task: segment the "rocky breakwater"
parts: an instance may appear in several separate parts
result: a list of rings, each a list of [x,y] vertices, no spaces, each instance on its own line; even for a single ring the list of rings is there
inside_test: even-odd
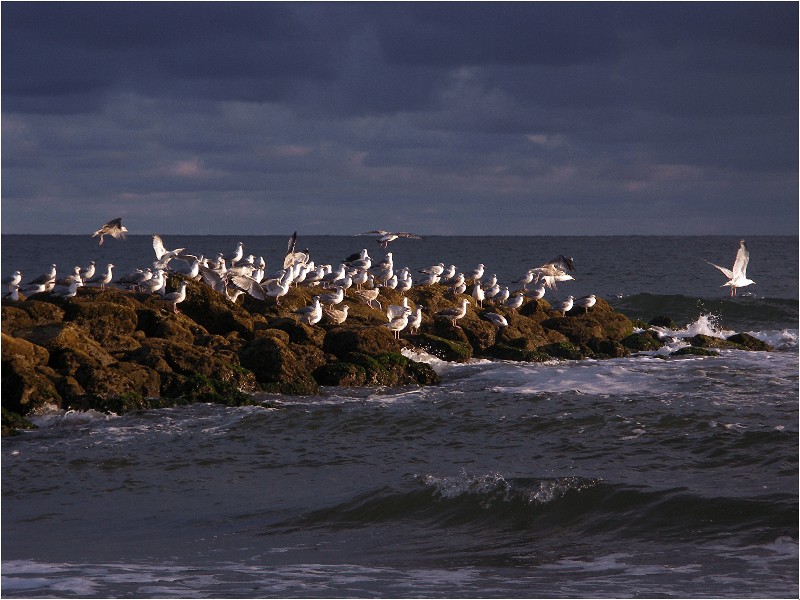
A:
[[[348,305],[345,322],[338,324],[324,318],[316,325],[301,323],[297,310],[312,303],[319,288],[294,287],[278,302],[243,295],[238,304],[200,283],[188,280],[187,295],[178,313],[159,296],[114,289],[80,288],[76,296],[66,299],[42,293],[20,301],[2,301],[2,399],[4,431],[25,425],[24,416],[46,405],[67,409],[92,409],[114,413],[200,402],[214,402],[236,405],[261,403],[257,392],[299,395],[317,395],[321,386],[393,386],[438,384],[439,378],[428,364],[416,362],[402,353],[403,347],[422,350],[447,361],[466,361],[474,357],[522,361],[622,357],[639,350],[650,350],[664,345],[652,331],[634,331],[634,323],[600,299],[588,312],[578,307],[563,315],[544,300],[528,300],[518,309],[489,305],[480,308],[468,295],[455,296],[446,286],[436,285],[411,289],[404,294],[383,288],[378,299],[382,308],[362,302],[349,290],[340,306]],[[412,310],[422,306],[422,321],[416,329],[394,332],[387,327],[386,307],[403,304],[404,300]],[[769,349],[750,337],[740,340],[692,340],[692,348],[727,347]],[[437,314],[460,305],[463,298],[467,299],[466,313],[456,321]],[[508,326],[499,326],[487,319],[487,312],[504,316]],[[178,288],[178,277],[172,277],[171,287]]]

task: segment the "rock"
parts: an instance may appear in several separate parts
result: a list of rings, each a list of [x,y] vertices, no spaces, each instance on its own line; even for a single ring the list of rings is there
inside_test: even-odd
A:
[[[655,326],[664,328],[672,330],[677,330],[678,326],[671,318],[663,316],[657,316],[649,321],[647,324],[651,326]]]
[[[727,338],[727,341],[737,344],[740,347],[744,349],[758,351],[773,351],[774,349],[771,345],[758,339],[753,336],[746,333],[738,333],[740,334],[735,334]]]
[[[354,352],[373,355],[387,352],[400,353],[401,349],[400,343],[395,339],[393,334],[388,328],[380,326],[376,327],[355,327],[346,325],[331,329],[325,334],[322,347],[325,352],[329,352],[341,359]]]
[[[243,308],[233,303],[223,295],[215,291],[208,286],[198,282],[187,280],[188,284],[185,301],[179,305],[179,310],[187,317],[210,333],[224,335],[234,330],[247,338],[252,334],[254,327],[253,317]],[[175,289],[184,278],[172,277],[170,283]],[[164,301],[155,300],[161,303],[163,309],[172,312]]]
[[[614,340],[595,338],[589,340],[586,345],[594,354],[595,358],[622,358],[630,355],[630,350],[620,342]]]
[[[31,369],[39,365],[46,365],[49,360],[49,352],[43,347],[32,343],[24,339],[11,336],[3,333],[0,347],[2,351],[2,361],[18,360],[21,366]]]
[[[703,348],[733,349],[737,348],[737,344],[728,340],[711,336],[700,334],[698,334],[686,340],[694,347]]]
[[[1,382],[3,408],[21,415],[31,412],[35,407],[45,404],[51,404],[57,407],[61,407],[61,397],[56,390],[54,384],[46,377],[19,360],[3,360],[2,365],[2,384]]]
[[[36,326],[16,332],[17,336],[47,349],[50,354],[49,366],[58,369],[62,369],[72,374],[80,365],[106,366],[113,363],[115,359],[87,334],[85,330],[72,322],[65,322]]]
[[[656,332],[647,330],[641,332],[632,334],[622,339],[621,344],[625,347],[633,351],[655,351],[664,346],[664,342],[660,338]]]
[[[551,356],[544,352],[512,346],[507,344],[497,343],[485,350],[484,355],[493,358],[504,360],[523,362],[544,362],[551,359]]]
[[[282,384],[291,383],[296,393],[305,395],[318,393],[318,386],[311,374],[314,370],[324,364],[325,360],[323,352],[316,348],[299,347],[297,352],[293,351],[289,344],[276,337],[259,337],[249,342],[238,355],[242,366],[251,371],[263,391],[276,391],[276,384]]]
[[[572,360],[579,360],[586,357],[577,346],[571,342],[567,341],[567,342],[554,343],[539,347],[538,350],[554,358]]]
[[[710,350],[706,348],[691,346],[681,348],[676,351],[671,353],[670,356],[717,356],[720,354],[714,350]]]
[[[415,346],[443,360],[458,362],[465,362],[472,358],[473,354],[473,348],[466,342],[450,340],[430,334],[423,333],[418,335],[408,336],[406,339]]]

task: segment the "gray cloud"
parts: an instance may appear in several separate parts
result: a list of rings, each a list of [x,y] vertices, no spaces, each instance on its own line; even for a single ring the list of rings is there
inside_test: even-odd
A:
[[[434,233],[789,233],[797,231],[798,48],[796,4],[790,3],[123,3],[11,3],[2,4],[3,231],[82,233],[118,214],[143,232],[278,233],[298,229],[313,233],[347,233],[379,227]]]

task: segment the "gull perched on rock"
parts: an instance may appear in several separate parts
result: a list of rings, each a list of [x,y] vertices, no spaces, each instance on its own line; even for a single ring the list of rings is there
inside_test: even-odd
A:
[[[445,318],[449,320],[454,328],[456,325],[456,321],[462,318],[466,315],[469,302],[468,298],[463,298],[461,302],[461,306],[457,307],[440,310],[436,314],[437,317]]]
[[[10,276],[3,278],[2,284],[7,287],[8,291],[11,292],[14,285],[18,286],[22,278],[22,274],[19,270],[15,270]]]
[[[585,313],[589,311],[587,310],[592,307],[596,304],[596,296],[593,294],[587,296],[579,298],[574,301],[574,306],[578,307],[582,307],[585,309]]]
[[[379,288],[368,289],[356,290],[353,292],[356,297],[362,300],[372,308],[374,308],[372,304],[373,301],[378,304],[378,308],[382,310],[381,303],[377,299],[379,295]]]
[[[391,232],[384,230],[373,230],[368,232],[353,234],[357,236],[364,235],[376,235],[376,240],[383,248],[387,248],[389,243],[399,238],[422,239],[422,236],[413,233],[405,232]]]
[[[499,314],[495,313],[484,313],[484,317],[491,322],[499,327],[508,327],[508,323],[505,317]]]
[[[85,282],[88,284],[100,284],[101,289],[105,289],[106,285],[111,282],[112,278],[112,270],[114,266],[113,264],[109,263],[105,272],[97,274]]]
[[[41,284],[46,286],[55,283],[56,277],[56,264],[52,264],[50,270],[31,281],[27,284]]]
[[[384,325],[392,331],[396,339],[400,339],[400,332],[408,326],[411,309],[406,307],[402,315],[396,317]]]
[[[74,280],[66,287],[58,287],[54,288],[51,294],[56,297],[67,298],[74,297],[77,293],[77,289],[81,284],[80,280]]]
[[[311,305],[302,307],[292,312],[300,315],[300,320],[307,325],[313,325],[317,323],[321,320],[323,314],[319,296],[315,296]]]
[[[415,311],[411,315],[409,318],[408,327],[412,334],[418,331],[421,325],[422,321],[422,307],[417,306]]]
[[[184,301],[186,297],[186,289],[188,285],[186,281],[182,281],[179,290],[169,293],[163,295],[163,299],[169,303],[173,304],[173,309],[176,314],[180,312],[177,308],[177,304],[178,304]]]
[[[566,313],[570,311],[573,307],[574,301],[574,297],[570,295],[565,301],[560,304],[560,309],[562,316],[566,316]]]
[[[125,235],[128,231],[127,228],[122,225],[121,218],[117,218],[108,222],[95,232],[92,237],[100,236],[99,245],[102,245],[104,241],[104,236],[107,235],[119,239],[125,239]]]
[[[746,246],[745,240],[740,240],[738,249],[733,266],[731,270],[707,261],[706,262],[720,270],[729,280],[721,287],[730,286],[730,297],[736,296],[737,288],[744,287],[756,283],[746,277],[746,271],[749,261],[749,252]]]
[[[349,307],[347,304],[343,304],[342,309],[337,309],[331,306],[324,306],[322,309],[323,313],[328,321],[337,325],[344,323],[347,318]]]

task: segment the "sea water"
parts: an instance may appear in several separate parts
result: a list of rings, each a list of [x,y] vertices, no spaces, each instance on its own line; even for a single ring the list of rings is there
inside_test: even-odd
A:
[[[660,329],[667,348],[619,359],[526,363],[480,360],[458,365],[407,349],[408,356],[430,363],[443,379],[439,386],[401,388],[326,388],[316,397],[261,396],[265,406],[230,408],[208,404],[118,415],[50,410],[33,417],[40,428],[2,440],[2,595],[6,597],[796,597],[798,593],[798,247],[796,237],[747,237],[751,255],[748,276],[757,282],[730,299],[724,276],[703,260],[731,267],[739,241],[732,237],[439,237],[422,240],[399,240],[390,246],[396,265],[417,269],[442,262],[468,271],[480,263],[506,283],[561,253],[575,258],[575,281],[565,282],[547,300],[595,293],[632,318],[672,317],[677,327]],[[106,241],[102,248],[87,236],[2,236],[3,276],[18,268],[33,279],[55,261],[63,273],[94,259],[100,267],[112,261],[119,276],[153,261],[149,235]],[[164,236],[164,244],[211,256],[233,251],[238,240],[277,271],[289,236]],[[774,345],[775,352],[722,351],[715,357],[669,357],[695,333],[723,337],[744,331]],[[309,247],[314,261],[335,263],[364,247],[377,259],[386,253],[369,238],[299,235],[298,247]]]

